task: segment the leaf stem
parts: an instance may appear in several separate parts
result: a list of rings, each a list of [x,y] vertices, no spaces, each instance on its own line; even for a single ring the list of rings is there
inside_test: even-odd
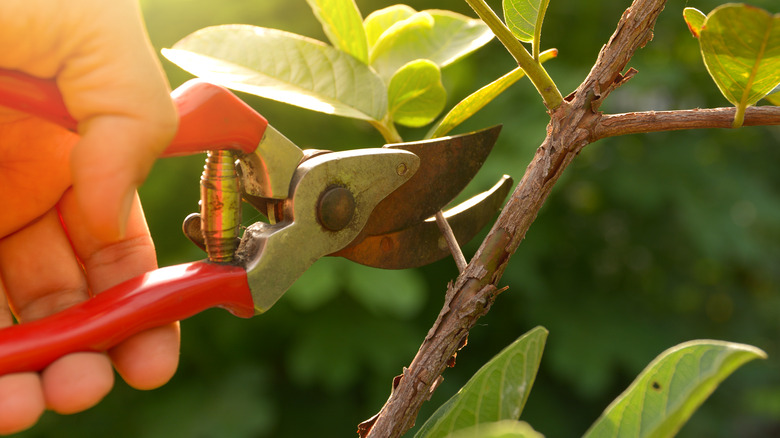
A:
[[[539,61],[540,53],[540,30],[537,30],[532,44],[533,59],[538,62]]]
[[[515,59],[519,66],[523,69],[542,97],[547,108],[553,110],[559,107],[563,102],[563,97],[556,85],[539,61],[533,57],[517,38],[511,32],[503,22],[484,0],[465,0],[477,14],[489,27],[500,41]]]
[[[541,35],[543,23],[547,8],[549,4],[549,0],[542,0],[539,5],[539,9],[536,23],[534,27],[534,34],[532,44],[533,56],[534,60],[539,61],[540,54],[541,40]]]
[[[403,140],[389,116],[386,116],[383,120],[379,121],[375,120],[369,122],[383,137],[386,143],[398,143],[403,142]]]
[[[747,107],[744,103],[736,106],[736,110],[734,119],[732,124],[732,128],[738,128],[742,126],[744,122],[745,115]]]

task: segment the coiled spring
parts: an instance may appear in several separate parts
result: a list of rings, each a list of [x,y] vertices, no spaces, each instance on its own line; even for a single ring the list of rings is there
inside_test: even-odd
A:
[[[241,215],[241,196],[239,184],[239,178],[236,170],[234,154],[229,151],[209,151],[201,178],[200,224],[207,254],[210,261],[226,263],[232,262],[237,248]]]

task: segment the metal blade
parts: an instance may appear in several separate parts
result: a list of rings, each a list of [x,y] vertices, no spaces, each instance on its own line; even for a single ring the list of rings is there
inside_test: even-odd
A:
[[[379,235],[408,228],[432,216],[453,200],[466,186],[484,163],[497,139],[502,126],[497,126],[466,134],[422,141],[386,145],[385,148],[408,150],[420,157],[420,167],[412,178],[382,201],[373,211],[361,236]]]
[[[422,266],[444,258],[450,254],[448,247],[433,217],[402,230],[367,237],[354,246],[348,247],[330,255],[343,257],[361,264],[386,269],[402,269]],[[512,178],[505,175],[494,187],[460,204],[444,213],[458,241],[462,245],[470,240],[489,222],[500,209],[513,184]]]

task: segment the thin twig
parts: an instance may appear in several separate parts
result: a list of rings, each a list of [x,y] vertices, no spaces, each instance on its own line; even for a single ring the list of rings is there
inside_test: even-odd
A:
[[[442,211],[440,210],[435,215],[436,222],[452,254],[460,274],[464,271],[467,265],[467,262],[463,253],[449,224]]]

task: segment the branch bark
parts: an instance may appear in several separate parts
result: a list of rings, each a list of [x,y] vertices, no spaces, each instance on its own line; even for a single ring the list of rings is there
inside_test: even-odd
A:
[[[601,102],[613,91],[636,73],[633,69],[623,72],[634,53],[652,39],[654,25],[665,4],[665,0],[635,0],[624,13],[608,43],[603,47],[595,64],[582,84],[556,109],[550,113],[547,135],[501,214],[469,265],[447,289],[443,307],[411,363],[393,382],[393,389],[386,403],[376,416],[360,425],[358,431],[361,436],[372,438],[399,437],[412,427],[421,406],[431,395],[454,354],[463,346],[470,330],[489,310],[500,291],[497,286],[511,256],[516,250],[563,171],[586,145],[604,137],[662,130],[722,127],[731,127],[735,109],[724,109],[634,113],[605,116],[598,111]],[[780,124],[780,108],[754,108],[749,111],[745,124]]]
[[[722,128],[731,128],[736,112],[736,108],[725,108],[699,109],[668,111],[659,111],[637,112],[602,116],[594,134],[597,139],[622,135],[653,132],[695,129]],[[780,124],[780,107],[770,106],[748,108],[745,115],[744,126],[764,126]]]

